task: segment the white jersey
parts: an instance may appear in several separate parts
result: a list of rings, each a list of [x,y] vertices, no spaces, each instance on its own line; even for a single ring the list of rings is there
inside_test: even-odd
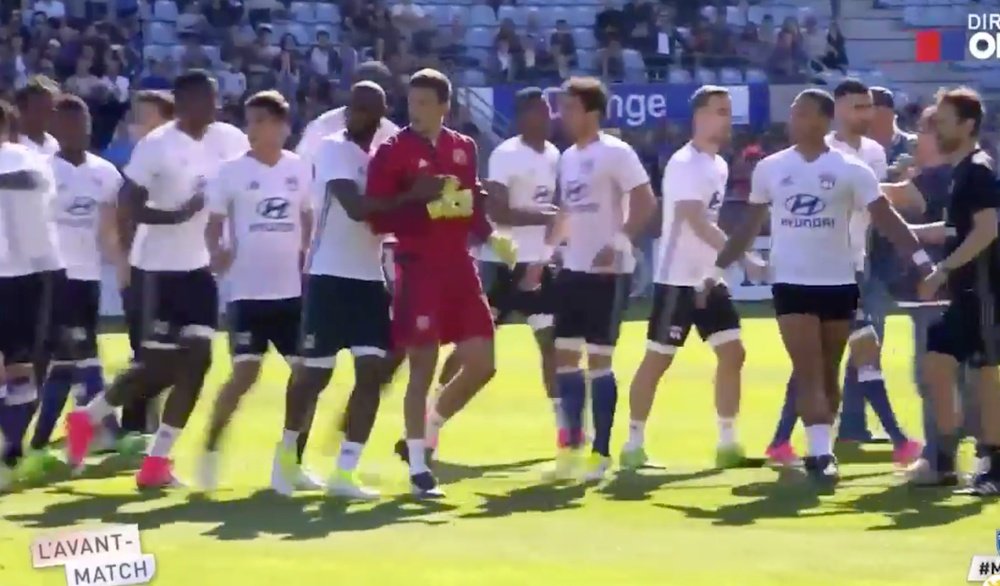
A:
[[[368,281],[384,281],[381,261],[382,238],[374,234],[366,222],[358,222],[350,219],[336,197],[326,197],[326,186],[329,181],[341,179],[353,181],[357,184],[359,193],[363,194],[366,187],[369,162],[377,145],[373,142],[369,151],[365,151],[356,143],[347,138],[346,131],[342,130],[322,140],[315,156],[316,187],[312,190],[319,203],[315,207],[321,211],[316,214],[316,224],[308,271],[311,275],[330,275]]]
[[[728,179],[728,166],[721,156],[701,152],[689,142],[670,158],[665,168],[662,183],[662,228],[660,242],[659,265],[656,269],[654,282],[678,286],[699,286],[716,262],[718,251],[695,234],[691,226],[676,214],[676,205],[683,201],[698,201],[703,203],[710,222],[717,224]]]
[[[767,157],[759,162],[752,175],[750,202],[756,204],[771,204],[771,240],[770,261],[772,282],[802,285],[839,285],[855,283],[855,264],[852,252],[849,223],[853,214],[866,210],[868,205],[880,197],[879,183],[872,170],[857,158],[834,150],[827,151],[811,162],[806,161],[793,146]]]
[[[563,254],[564,268],[580,272],[609,272],[615,268],[593,270],[593,261],[600,250],[608,245],[621,249],[622,231],[628,214],[629,194],[635,188],[649,183],[648,175],[635,151],[622,140],[601,132],[596,140],[584,146],[573,145],[564,152],[560,160],[559,177],[561,196],[561,210],[568,215],[566,247]],[[624,266],[620,267],[622,273],[631,273],[635,267],[635,260],[630,247],[625,254]]]
[[[101,274],[101,257],[99,243],[99,207],[103,204],[114,204],[122,184],[122,177],[113,164],[95,155],[87,153],[83,163],[77,166],[57,155],[51,159],[56,185],[56,196],[52,203],[52,216],[58,232],[60,252],[66,268],[68,278],[76,280],[99,281]]]
[[[22,134],[18,136],[18,143],[33,150],[37,153],[47,156],[54,156],[59,150],[60,146],[57,140],[51,134],[45,133],[44,138],[42,143],[37,143],[26,135]]]
[[[488,166],[488,180],[506,186],[509,197],[509,203],[512,208],[526,210],[537,209],[540,205],[552,204],[556,188],[560,154],[557,148],[549,142],[545,142],[543,151],[539,152],[527,144],[518,136],[509,139],[497,146],[490,156]],[[524,263],[545,261],[545,226],[515,226],[510,228],[510,234],[517,245],[517,260]],[[489,245],[479,247],[478,259],[490,262],[499,262],[499,258]]]
[[[300,254],[303,248],[303,212],[311,207],[309,192],[312,171],[303,160],[287,150],[275,166],[268,166],[247,154],[223,163],[215,177],[209,182],[208,205],[210,213],[228,217],[235,257],[228,275],[231,300],[270,300],[294,298],[301,296]]]
[[[856,149],[847,143],[838,139],[836,133],[832,132],[826,136],[827,145],[831,148],[854,156],[858,158],[872,169],[878,179],[883,182],[888,174],[888,164],[885,149],[876,141],[870,138],[862,136],[860,140],[859,148]],[[851,217],[850,228],[852,246],[855,262],[859,271],[864,270],[870,220],[869,213],[865,210]]]
[[[311,164],[315,163],[314,159],[322,141],[327,137],[346,129],[346,107],[340,107],[323,114],[308,124],[304,130],[296,149],[297,154]],[[399,131],[399,127],[387,118],[383,118],[373,138],[371,146],[373,150]]]
[[[27,147],[9,142],[0,142],[0,174],[26,170],[41,173],[44,178],[38,189],[29,191],[11,190],[0,190],[0,277],[20,276],[43,271],[57,270],[63,266],[58,253],[58,236],[54,224],[51,220],[51,203],[55,195],[55,180],[52,175],[52,169],[48,158]]]
[[[197,193],[203,193],[209,180],[213,178],[224,161],[234,158],[247,151],[249,146],[246,136],[234,126],[217,122],[210,125],[201,139],[197,140],[178,129],[175,122],[169,122],[154,130],[138,142],[124,171],[127,178],[148,192],[147,207],[164,210],[176,210]],[[130,257],[131,266],[150,271],[191,271],[207,266],[209,261],[204,235],[208,214],[205,209],[186,222],[175,225],[138,225]]]

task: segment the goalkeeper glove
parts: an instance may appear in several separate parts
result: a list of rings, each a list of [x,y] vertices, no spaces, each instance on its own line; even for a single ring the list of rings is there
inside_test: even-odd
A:
[[[517,262],[517,245],[509,235],[493,233],[489,238],[489,244],[499,259],[509,267],[514,268]]]

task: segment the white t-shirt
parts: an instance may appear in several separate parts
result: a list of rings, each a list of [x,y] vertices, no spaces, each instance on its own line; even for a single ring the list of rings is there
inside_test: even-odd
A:
[[[301,295],[301,274],[299,270],[299,258],[303,243],[302,212],[312,207],[308,190],[312,179],[310,167],[297,155],[286,151],[276,165],[268,166],[247,154],[223,163],[214,179],[209,182],[208,207],[211,213],[228,217],[235,259],[228,275],[231,300],[251,299],[266,300],[295,298]]]
[[[59,150],[60,147],[58,142],[51,134],[45,133],[43,143],[40,144],[35,142],[25,134],[18,135],[18,143],[29,148],[38,153],[49,156],[55,155]]]
[[[490,156],[488,166],[488,177],[490,181],[504,185],[508,189],[510,207],[517,209],[530,210],[542,205],[552,204],[556,188],[560,154],[555,146],[546,141],[543,152],[536,151],[518,136],[506,140],[497,147]],[[536,262],[547,260],[545,253],[545,226],[513,226],[508,231],[516,243],[518,262]],[[498,258],[489,244],[479,248],[479,259],[498,263]]]
[[[343,179],[354,181],[363,195],[366,186],[368,166],[377,144],[373,141],[370,152],[365,152],[361,147],[347,138],[346,131],[342,130],[321,141],[314,155],[316,179],[313,191],[317,200],[316,209],[322,210],[316,215],[316,224],[308,273],[314,275],[330,275],[368,281],[384,281],[381,261],[382,239],[371,231],[367,223],[351,220],[336,197],[326,198],[326,184],[332,180]]]
[[[880,181],[885,180],[888,173],[888,164],[885,150],[877,141],[863,136],[857,149],[845,142],[837,139],[836,134],[832,132],[826,136],[827,145],[831,148],[856,157],[866,164],[875,174]],[[851,217],[850,230],[853,254],[858,271],[864,271],[870,219],[867,209]]]
[[[634,270],[635,260],[630,245],[626,252],[620,244],[624,236],[622,232],[628,213],[629,194],[632,189],[649,183],[649,177],[634,150],[622,140],[601,132],[597,140],[582,147],[573,145],[564,152],[560,160],[559,175],[561,198],[561,209],[568,214],[566,246],[563,253],[564,268],[580,272],[608,272],[614,269],[592,269],[593,261],[600,250],[606,246],[615,246],[625,253],[625,262],[620,272],[627,274]]]
[[[104,204],[114,204],[123,181],[121,175],[113,164],[97,156],[87,153],[83,163],[78,167],[58,156],[52,158],[53,173],[56,181],[56,196],[52,203],[52,214],[58,233],[60,252],[66,268],[68,278],[76,280],[99,281],[101,272],[101,257],[99,245],[99,205]]]
[[[767,157],[759,162],[752,175],[750,201],[755,204],[771,204],[771,237],[770,264],[773,282],[802,285],[842,285],[855,283],[855,264],[852,252],[849,224],[852,215],[865,209],[881,195],[878,181],[873,172],[858,158],[831,149],[811,162],[807,162],[793,146]]]
[[[313,159],[323,139],[346,128],[346,106],[329,111],[321,115],[307,125],[296,149],[297,154],[308,162],[313,163]],[[399,127],[387,118],[383,118],[378,129],[375,134],[372,143],[372,149],[378,146],[399,131]]]
[[[43,183],[36,191],[0,190],[0,277],[11,277],[58,269],[63,265],[58,253],[58,236],[54,224],[51,220],[51,202],[55,195],[55,180],[52,175],[52,168],[48,158],[23,145],[5,142],[0,144],[0,174],[26,170],[37,171],[45,177]]]
[[[157,209],[176,210],[197,193],[203,193],[209,180],[213,178],[224,161],[234,158],[247,151],[249,146],[246,136],[234,126],[218,122],[211,124],[200,141],[178,129],[175,122],[169,122],[154,130],[138,142],[124,171],[126,177],[149,192],[147,206]],[[130,256],[130,263],[137,268],[152,271],[189,271],[208,266],[209,258],[204,236],[208,214],[205,209],[186,222],[175,225],[153,225],[139,224]]]
[[[718,251],[695,234],[691,226],[675,213],[676,204],[683,201],[698,201],[703,202],[710,222],[717,224],[728,179],[728,166],[721,156],[704,153],[688,143],[670,158],[665,168],[662,183],[662,228],[660,242],[659,264],[655,273],[655,283],[679,286],[695,286],[701,284],[716,260]]]

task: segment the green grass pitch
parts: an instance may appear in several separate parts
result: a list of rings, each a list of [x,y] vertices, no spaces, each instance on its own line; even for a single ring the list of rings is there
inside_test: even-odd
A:
[[[287,368],[271,356],[262,380],[243,405],[226,442],[223,490],[206,500],[183,490],[166,495],[139,495],[130,474],[105,465],[78,479],[0,496],[0,586],[42,586],[66,584],[62,569],[32,570],[28,545],[38,533],[97,523],[137,523],[141,527],[144,552],[157,556],[157,584],[262,586],[283,583],[373,585],[573,585],[873,585],[942,586],[963,584],[972,554],[994,554],[1000,504],[934,491],[915,493],[900,486],[889,462],[889,447],[875,446],[842,457],[844,480],[834,495],[820,495],[802,483],[783,481],[770,469],[754,469],[720,472],[712,469],[716,431],[711,388],[713,361],[707,346],[691,341],[661,385],[647,432],[651,454],[669,469],[614,479],[603,486],[549,485],[541,481],[554,449],[553,416],[541,390],[533,340],[526,326],[508,326],[498,333],[498,377],[443,433],[439,475],[449,495],[442,503],[417,503],[406,497],[406,470],[390,453],[401,428],[401,379],[387,398],[361,465],[363,477],[383,489],[385,497],[374,504],[347,504],[312,493],[285,500],[266,491],[273,445],[279,439]],[[740,433],[751,455],[760,454],[773,428],[789,369],[773,319],[745,320],[747,354]],[[894,404],[908,430],[918,435],[919,407],[910,374],[912,352],[908,319],[891,319],[885,365]],[[345,355],[323,402],[308,460],[313,468],[325,474],[333,467],[330,429],[351,385],[350,359]],[[229,367],[221,338],[209,384],[175,455],[179,474],[189,479],[204,434],[208,408]],[[628,383],[643,353],[644,322],[631,322],[625,326],[615,366],[622,389],[613,450],[625,440]],[[102,338],[102,353],[109,364],[124,361],[126,346],[121,334]]]

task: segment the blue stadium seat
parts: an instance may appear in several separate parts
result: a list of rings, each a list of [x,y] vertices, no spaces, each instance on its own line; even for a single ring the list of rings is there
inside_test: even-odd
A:
[[[670,68],[668,75],[668,82],[674,84],[687,84],[692,82],[692,76],[688,70],[679,68]]]
[[[491,7],[484,5],[475,5],[469,10],[467,23],[471,26],[476,27],[492,27],[498,25],[496,15]]]
[[[314,39],[304,25],[297,23],[288,23],[283,34],[289,34],[293,35],[299,45],[307,45],[312,43]]]
[[[466,69],[461,74],[461,83],[467,87],[482,87],[488,85],[485,74],[481,69]]]
[[[320,24],[309,27],[311,39],[315,39],[319,32],[324,31],[330,35],[331,42],[339,42],[339,27],[323,24]]]
[[[593,27],[596,20],[597,8],[593,6],[575,6],[569,13],[569,25],[575,27]]]
[[[526,7],[507,5],[503,5],[499,7],[499,11],[497,15],[498,20],[511,19],[516,27],[525,27],[527,20],[527,14],[528,8]]]
[[[163,22],[151,22],[149,29],[149,39],[151,43],[161,45],[170,45],[176,42],[175,28],[171,25]]]
[[[541,23],[544,27],[553,28],[558,20],[566,20],[568,23],[571,19],[570,16],[570,12],[566,7],[560,6],[554,6],[540,11]]]
[[[747,22],[748,18],[743,18],[737,6],[726,6],[727,13],[726,22],[732,26],[743,27]]]
[[[468,47],[465,52],[465,54],[468,58],[476,61],[480,67],[484,67],[488,64],[490,55],[490,50],[482,47]]]
[[[625,49],[622,54],[624,66],[626,72],[639,70],[645,72],[646,67],[641,55],[638,51],[631,49]]]
[[[493,29],[482,27],[477,27],[467,30],[465,42],[468,47],[491,48],[494,46],[495,33]]]
[[[178,15],[178,9],[175,2],[168,0],[157,0],[153,6],[153,15],[155,20],[167,22],[176,22]]]
[[[757,69],[747,69],[745,77],[747,83],[766,83],[768,80],[767,74],[763,70]]]
[[[441,6],[437,9],[441,12],[445,24],[450,24],[456,16],[463,22],[467,20],[466,17],[468,10],[461,6],[450,4]]]
[[[208,45],[203,45],[202,47],[205,52],[208,56],[213,66],[218,66],[221,62],[221,57],[220,50],[218,46]]]
[[[727,67],[721,69],[719,73],[719,83],[726,85],[738,85],[744,82],[742,73],[738,69]]]
[[[339,8],[337,5],[323,2],[317,2],[314,7],[315,19],[317,23],[335,24],[340,22],[341,18]]]
[[[703,85],[708,84],[712,84],[719,83],[715,71],[704,67],[700,67],[695,70],[694,74],[695,82]]]
[[[294,22],[302,24],[310,24],[316,21],[314,8],[314,4],[303,2],[293,2],[290,6],[290,19]]]
[[[148,45],[144,47],[143,51],[145,59],[149,60],[151,59],[160,62],[164,60],[170,53],[170,48],[165,45]]]
[[[597,42],[592,29],[586,28],[577,28],[572,30],[575,42],[578,48],[583,49],[595,49],[597,46]]]

